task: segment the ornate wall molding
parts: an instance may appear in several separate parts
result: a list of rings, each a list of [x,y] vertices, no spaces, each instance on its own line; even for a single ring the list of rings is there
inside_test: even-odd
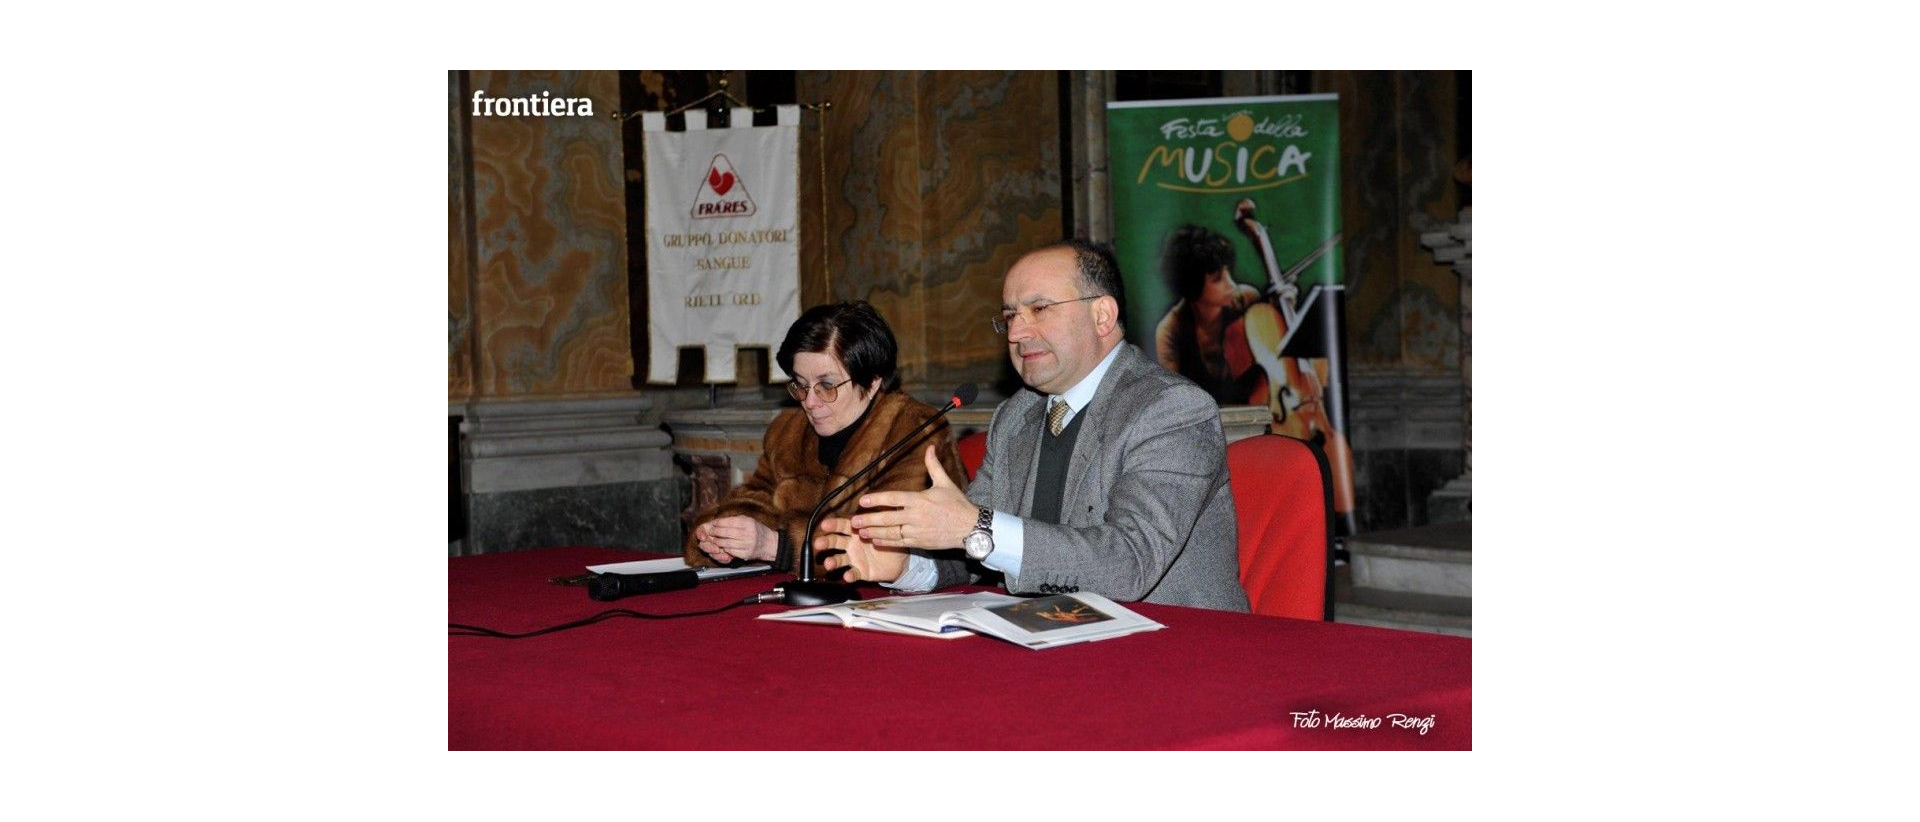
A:
[[[654,425],[643,423],[642,416],[653,408],[651,400],[637,396],[589,399],[501,401],[476,400],[450,407],[450,412],[466,417],[462,425],[462,486],[468,494],[480,494],[671,479],[670,436]]]
[[[1426,373],[1353,368],[1348,373],[1349,441],[1355,451],[1407,449],[1459,450],[1464,447],[1466,433],[1463,421],[1463,383],[1458,373],[1438,376]]]

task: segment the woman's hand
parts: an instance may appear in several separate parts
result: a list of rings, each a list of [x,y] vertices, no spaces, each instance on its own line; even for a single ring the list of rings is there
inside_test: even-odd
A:
[[[814,541],[816,555],[824,556],[821,564],[829,572],[845,567],[849,569],[839,581],[846,582],[865,581],[888,582],[897,580],[904,571],[908,560],[908,552],[902,549],[879,548],[862,539],[852,528],[850,520],[843,518],[829,518],[819,523],[820,535]]]
[[[777,557],[778,535],[770,528],[746,516],[737,515],[713,520],[696,527],[696,545],[717,563],[725,564],[735,558],[751,561],[773,562]]]

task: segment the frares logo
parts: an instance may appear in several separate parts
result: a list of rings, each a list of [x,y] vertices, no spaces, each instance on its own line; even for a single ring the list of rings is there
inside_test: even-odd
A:
[[[551,92],[545,91],[522,98],[489,98],[484,90],[476,90],[472,98],[472,116],[593,116],[591,98],[551,98]]]
[[[755,205],[748,193],[744,181],[739,178],[729,159],[723,154],[716,154],[713,159],[697,193],[691,215],[697,219],[750,216],[755,213]]]
[[[1169,145],[1156,146],[1142,163],[1136,183],[1145,184],[1151,175],[1158,178],[1153,184],[1164,189],[1196,193],[1235,194],[1270,188],[1305,178],[1311,153],[1301,151],[1294,143],[1279,147],[1278,140],[1308,136],[1307,130],[1300,125],[1300,114],[1287,115],[1278,120],[1264,118],[1257,122],[1248,111],[1239,111],[1223,118],[1176,118],[1160,125],[1162,140],[1202,141],[1225,137],[1212,143],[1177,147]],[[1270,138],[1253,143],[1256,137]]]

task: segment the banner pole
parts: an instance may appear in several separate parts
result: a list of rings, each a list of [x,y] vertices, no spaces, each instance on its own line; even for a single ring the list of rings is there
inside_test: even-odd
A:
[[[827,302],[833,302],[833,294],[831,286],[830,261],[831,251],[828,241],[827,185],[826,168],[826,141],[827,137],[825,120],[826,112],[832,105],[830,101],[823,101],[817,109],[818,114],[817,121],[819,129],[817,144],[819,159],[819,190],[820,208],[817,219],[820,225],[823,280],[825,288],[823,300]]]

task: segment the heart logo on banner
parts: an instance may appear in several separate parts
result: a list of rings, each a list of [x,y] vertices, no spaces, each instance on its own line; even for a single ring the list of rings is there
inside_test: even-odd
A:
[[[693,190],[695,197],[688,215],[697,219],[752,217],[756,209],[749,192],[750,188],[744,176],[739,174],[725,154],[716,151],[703,176],[695,170],[688,182],[697,182]]]

